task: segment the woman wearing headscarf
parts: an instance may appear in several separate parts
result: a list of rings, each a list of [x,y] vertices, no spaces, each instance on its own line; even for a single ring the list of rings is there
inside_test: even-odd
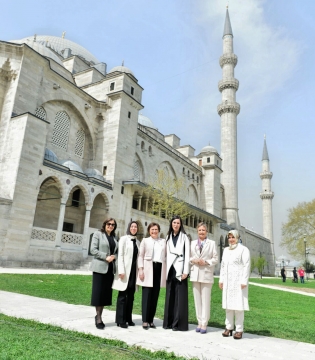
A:
[[[165,239],[161,239],[159,236],[160,229],[160,225],[152,221],[149,225],[147,230],[150,236],[141,240],[138,262],[138,274],[137,285],[142,286],[142,313],[143,329],[147,330],[151,328],[155,329],[156,327],[153,321],[156,311],[160,291],[160,287],[165,287],[166,280],[165,277],[166,269],[165,246]]]
[[[195,331],[204,334],[207,332],[207,327],[210,316],[211,290],[214,280],[213,274],[215,265],[218,263],[218,258],[215,241],[211,240],[207,238],[207,227],[205,223],[201,222],[197,227],[198,239],[191,242],[191,253],[190,262],[191,266],[190,279],[192,283],[196,314],[198,325]]]
[[[250,254],[248,248],[239,243],[239,234],[237,230],[231,230],[228,234],[228,238],[229,246],[224,249],[221,265],[220,277],[219,282],[219,287],[223,290],[222,297],[222,306],[226,311],[225,330],[221,335],[225,337],[232,336],[235,323],[236,330],[234,334],[234,339],[241,339],[243,334],[244,312],[245,310],[249,310],[248,299],[248,283],[250,272]]]
[[[119,290],[117,299],[116,312],[116,321],[118,327],[125,328],[129,326],[134,326],[135,324],[132,320],[132,314],[134,295],[136,289],[137,269],[137,261],[140,243],[137,239],[136,236],[138,229],[138,223],[132,220],[128,225],[127,234],[119,239],[117,269],[113,284],[113,289]]]
[[[112,218],[105,220],[101,229],[93,234],[90,249],[91,254],[95,256],[91,264],[91,270],[93,271],[91,305],[96,307],[95,325],[99,329],[104,329],[105,325],[102,320],[102,314],[104,306],[108,306],[112,305],[112,287],[114,276],[116,270],[115,261],[117,254],[118,245],[115,236],[115,231],[117,226],[116,221]]]
[[[174,331],[188,331],[188,290],[187,279],[190,267],[189,263],[190,259],[190,242],[184,230],[181,218],[179,216],[175,216],[171,219],[166,241],[166,279],[166,292],[163,327],[165,329],[171,329]]]

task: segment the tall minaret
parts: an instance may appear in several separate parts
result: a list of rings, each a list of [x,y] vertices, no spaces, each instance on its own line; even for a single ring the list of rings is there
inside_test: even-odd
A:
[[[237,167],[237,116],[240,111],[240,106],[236,101],[236,94],[239,84],[238,80],[234,78],[234,69],[237,63],[237,57],[233,52],[233,36],[228,9],[227,7],[223,36],[223,54],[220,58],[220,64],[223,74],[223,78],[218,85],[219,89],[222,94],[222,103],[218,106],[217,111],[221,118],[221,147],[222,167],[223,172],[221,176],[221,181],[224,188],[223,211],[223,217],[227,222],[227,224],[238,229],[240,228],[240,224],[238,212],[238,190]]]
[[[263,236],[271,241],[271,250],[274,256],[273,224],[272,207],[272,200],[275,194],[271,190],[271,179],[273,175],[271,171],[270,173],[269,159],[266,142],[266,136],[264,136],[264,143],[262,159],[262,172],[260,173],[260,177],[262,180],[262,191],[260,195],[262,200],[263,214]]]

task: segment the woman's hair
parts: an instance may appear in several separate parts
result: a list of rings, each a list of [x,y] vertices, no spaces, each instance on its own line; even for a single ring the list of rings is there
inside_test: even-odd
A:
[[[206,223],[202,222],[200,222],[199,224],[198,222],[197,229],[198,231],[199,227],[205,227],[206,231],[208,231],[208,229]]]
[[[176,215],[175,216],[174,215],[170,221],[169,230],[168,229],[166,240],[168,240],[173,231],[172,224],[173,221],[177,219],[180,221],[180,227],[179,232],[181,232],[185,234],[186,234],[184,228],[182,220],[180,217],[181,216]]]
[[[148,225],[147,230],[147,232],[150,233],[150,229],[154,226],[157,226],[159,233],[160,231],[160,225],[158,223],[152,222]]]
[[[137,235],[138,230],[139,226],[137,222],[136,221],[132,221],[128,224],[127,228],[127,232],[126,230],[127,235],[133,235],[133,236]],[[137,230],[136,234],[131,234],[130,232],[130,228],[132,224],[136,224],[137,226]]]
[[[228,233],[228,235],[231,234],[238,240],[240,237],[238,230],[230,230]]]
[[[106,219],[103,223],[102,228],[99,230],[104,233],[106,232],[105,227],[106,229],[106,224],[111,221],[112,221],[116,224],[115,225],[113,229],[110,234],[111,236],[115,236],[115,231],[117,227],[117,224],[115,219],[114,218],[110,218]]]

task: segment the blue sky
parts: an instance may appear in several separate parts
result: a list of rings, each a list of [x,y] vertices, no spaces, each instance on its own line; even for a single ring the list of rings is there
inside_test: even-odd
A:
[[[60,36],[64,30],[67,38],[85,47],[101,61],[107,63],[109,70],[123,61],[134,73],[143,89],[143,114],[149,117],[163,134],[176,133],[181,139],[181,145],[191,144],[198,154],[203,146],[209,143],[220,151],[220,119],[215,109],[222,99],[217,84],[222,75],[218,60],[222,53],[222,36],[227,0],[137,0],[55,1],[0,1],[2,12],[1,39],[6,41],[23,38],[35,34]],[[241,106],[238,122],[239,205],[241,223],[252,230],[262,234],[262,209],[260,197],[261,186],[260,173],[264,134],[266,134],[271,169],[273,173],[272,190],[276,193],[273,202],[275,247],[277,256],[287,253],[278,246],[281,239],[281,224],[286,221],[287,209],[294,206],[299,202],[313,200],[315,169],[311,161],[315,153],[315,126],[313,108],[315,90],[314,67],[315,0],[276,0],[229,0],[229,9],[234,38],[234,51],[238,57],[238,64],[235,70],[235,76],[240,82],[237,99]]]

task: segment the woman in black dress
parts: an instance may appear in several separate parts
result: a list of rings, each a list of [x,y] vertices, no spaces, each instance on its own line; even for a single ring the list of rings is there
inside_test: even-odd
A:
[[[96,307],[95,325],[99,329],[104,329],[105,325],[102,320],[102,314],[104,306],[108,306],[112,305],[112,285],[116,269],[115,260],[117,255],[118,245],[115,236],[115,231],[117,227],[117,222],[112,218],[105,220],[101,229],[93,234],[90,250],[91,254],[95,256],[91,264],[91,268],[93,275],[91,305]]]
[[[174,216],[171,220],[169,230],[167,234],[166,243],[166,293],[163,325],[164,329],[171,329],[174,331],[188,331],[188,288],[187,279],[190,268],[190,243],[183,226],[181,218],[178,216]]]

